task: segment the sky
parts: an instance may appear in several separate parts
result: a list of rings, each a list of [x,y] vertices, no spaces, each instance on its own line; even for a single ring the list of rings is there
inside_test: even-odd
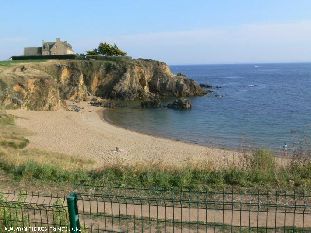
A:
[[[0,0],[0,59],[7,59],[13,55],[23,55],[23,47],[41,46],[42,40],[51,41],[58,37],[69,42],[78,54],[94,48],[101,42],[115,43],[129,55],[135,58],[149,58],[164,61],[171,65],[186,64],[215,64],[238,63],[291,62],[311,62],[311,0],[305,0],[152,0],[57,0],[49,1],[27,0]]]

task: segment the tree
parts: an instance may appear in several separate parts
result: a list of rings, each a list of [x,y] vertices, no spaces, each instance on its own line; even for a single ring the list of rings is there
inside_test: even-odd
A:
[[[113,56],[125,56],[127,53],[118,48],[118,46],[116,44],[112,45],[105,42],[106,43],[100,43],[98,47],[99,48],[92,49],[94,50],[87,51],[87,55],[96,55]]]
[[[94,49],[89,51],[87,51],[87,55],[98,55],[99,54],[97,48]]]

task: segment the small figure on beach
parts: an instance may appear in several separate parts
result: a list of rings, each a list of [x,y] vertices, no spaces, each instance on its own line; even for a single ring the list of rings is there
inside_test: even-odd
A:
[[[283,155],[286,156],[287,156],[287,151],[288,147],[286,143],[286,141],[283,146]]]

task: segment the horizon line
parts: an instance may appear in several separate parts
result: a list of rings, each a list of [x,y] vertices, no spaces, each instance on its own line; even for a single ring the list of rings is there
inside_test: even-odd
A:
[[[256,64],[260,65],[275,64],[306,64],[311,63],[311,61],[285,61],[275,62],[271,62],[267,61],[269,62],[240,62],[216,63],[200,63],[176,64],[167,64],[170,66],[196,66],[213,65],[258,65]]]

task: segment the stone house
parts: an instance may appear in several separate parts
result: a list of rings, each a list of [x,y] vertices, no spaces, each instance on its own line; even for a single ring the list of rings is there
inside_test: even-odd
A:
[[[54,42],[48,42],[42,41],[42,47],[28,47],[24,48],[24,56],[37,56],[56,55],[61,55],[74,54],[74,52],[71,45],[66,41],[61,41],[60,38],[56,38],[56,41]]]

